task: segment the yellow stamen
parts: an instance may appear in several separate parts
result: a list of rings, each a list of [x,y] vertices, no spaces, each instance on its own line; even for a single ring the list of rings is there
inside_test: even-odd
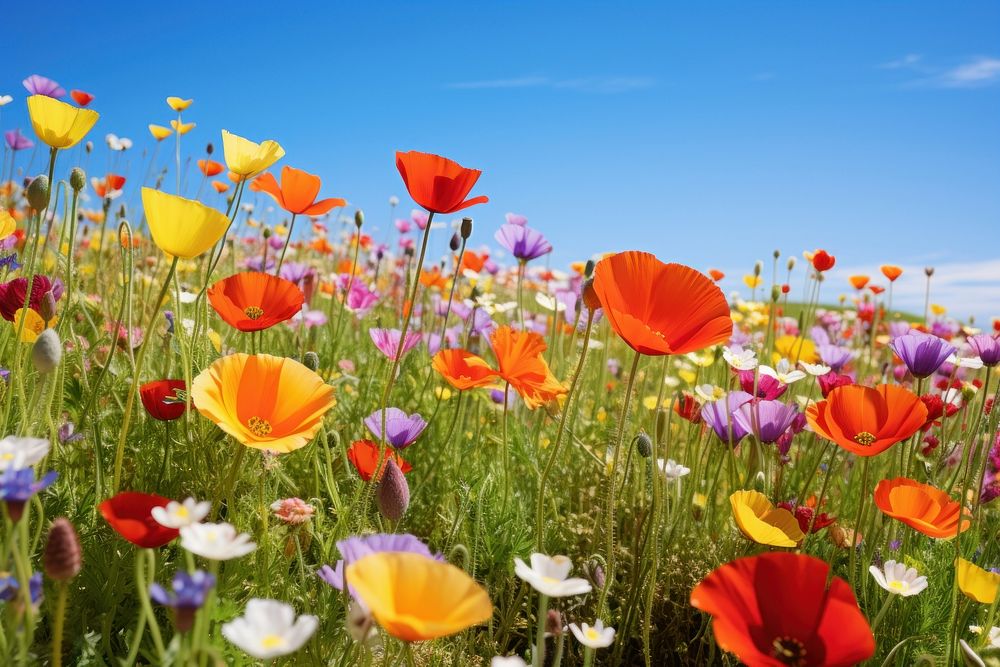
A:
[[[249,306],[244,309],[245,316],[252,320],[256,320],[264,315],[263,309],[257,306]]]
[[[272,428],[270,424],[267,420],[255,416],[248,419],[248,428],[252,434],[258,437],[266,437],[272,432]]]

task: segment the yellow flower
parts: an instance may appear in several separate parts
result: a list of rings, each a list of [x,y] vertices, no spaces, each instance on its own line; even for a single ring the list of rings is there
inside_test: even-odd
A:
[[[782,358],[786,358],[793,362],[802,361],[809,363],[817,363],[819,360],[816,350],[815,344],[810,340],[785,334],[774,341],[775,351],[772,356],[775,364]]]
[[[0,240],[4,239],[14,233],[16,226],[16,222],[7,210],[0,209]]]
[[[642,398],[642,404],[644,408],[648,410],[652,410],[656,409],[657,405],[657,400],[656,396],[650,395]]]
[[[697,378],[697,373],[691,370],[687,369],[683,369],[678,371],[678,377],[682,380],[688,384],[693,384]]]
[[[199,202],[149,188],[142,188],[142,197],[143,205],[153,240],[162,251],[170,255],[188,259],[198,256],[213,246],[227,231],[230,221],[223,213]]]
[[[757,288],[761,284],[762,280],[761,276],[756,276],[751,274],[743,275],[743,281],[748,288],[753,289]]]
[[[31,95],[27,100],[29,113],[34,131],[41,141],[53,148],[60,149],[70,148],[80,142],[98,120],[99,115],[95,110],[78,108],[56,99],[42,95]]]
[[[187,133],[193,129],[197,125],[194,123],[181,123],[175,119],[170,121],[172,129],[177,132],[178,135],[183,135]]]
[[[446,387],[439,387],[434,388],[435,395],[437,399],[443,400],[447,400],[451,398],[452,394],[451,390]]]
[[[166,97],[167,104],[175,111],[179,113],[185,110],[193,103],[193,99],[186,99],[174,96]]]
[[[230,171],[246,179],[255,176],[268,168],[284,156],[285,151],[278,143],[272,140],[266,140],[258,144],[224,130],[222,134],[225,160]]]
[[[1000,586],[1000,575],[983,569],[964,559],[959,558],[956,563],[959,589],[968,597],[973,600],[985,604],[993,604]]]
[[[490,619],[493,609],[487,591],[459,568],[420,554],[404,552],[379,552],[364,557],[346,567],[344,577],[360,599],[371,611],[379,625],[390,635],[406,642],[429,640],[452,635]]]
[[[31,308],[27,309],[20,308],[16,311],[13,324],[15,332],[21,327],[21,334],[20,341],[26,343],[34,343],[40,334],[47,328],[53,327],[57,322],[59,318],[54,317],[47,324],[40,314]],[[23,329],[20,323],[23,316],[24,320]]]
[[[222,347],[222,343],[220,335],[214,329],[209,329],[207,332],[207,336],[212,344],[214,350],[215,349],[216,353],[221,354]]]
[[[157,141],[161,141],[172,134],[172,130],[166,127],[154,124],[149,124],[148,128],[151,134]]]
[[[754,490],[743,490],[731,494],[730,500],[735,521],[743,534],[749,539],[760,544],[781,547],[794,547],[804,536],[794,516],[787,510],[780,508],[775,509],[766,496]]]
[[[943,315],[948,311],[943,305],[937,304],[930,304],[930,308],[933,314],[937,316]]]

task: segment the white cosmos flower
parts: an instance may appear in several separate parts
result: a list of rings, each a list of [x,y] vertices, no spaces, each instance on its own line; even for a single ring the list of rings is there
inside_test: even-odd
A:
[[[189,496],[183,502],[171,501],[164,507],[154,507],[151,511],[151,515],[154,520],[165,527],[177,529],[200,522],[207,516],[211,509],[211,503],[207,501],[199,502]]]
[[[982,360],[978,357],[959,357],[953,353],[946,358],[946,363],[959,366],[959,367],[977,370],[983,368],[984,364]]]
[[[238,534],[235,527],[227,523],[195,523],[180,528],[181,546],[191,552],[210,560],[221,561],[241,557],[255,550],[257,545],[250,540],[250,535],[245,533]]]
[[[194,303],[198,298],[196,294],[185,290],[186,291],[181,291],[179,299],[180,303],[187,304]]]
[[[723,348],[723,359],[735,370],[753,370],[757,365],[756,353],[750,349],[744,349],[739,346]]]
[[[831,367],[821,364],[813,364],[800,360],[799,363],[805,370],[809,374],[813,376],[820,376],[825,375],[831,371]]]
[[[919,575],[916,569],[897,562],[893,560],[885,561],[882,569],[872,565],[868,570],[879,585],[890,593],[906,597],[917,595],[928,587],[927,577]]]
[[[46,439],[30,437],[8,436],[0,440],[0,471],[6,470],[11,467],[19,469],[33,465],[38,462],[48,454],[50,449],[50,442]]]
[[[318,617],[310,615],[302,615],[296,618],[294,608],[282,601],[254,598],[248,601],[244,615],[222,625],[222,633],[225,638],[256,659],[267,660],[293,653],[302,647],[318,627]]]
[[[702,401],[707,402],[718,400],[725,397],[726,392],[723,388],[709,384],[703,384],[695,387],[694,392]]]
[[[569,626],[571,631],[579,642],[585,646],[592,649],[603,648],[610,646],[614,639],[615,631],[613,627],[605,627],[602,620],[598,618],[593,627],[584,622],[579,626],[574,623]]]
[[[771,377],[786,385],[791,384],[806,377],[806,374],[802,371],[794,369],[788,360],[783,358],[778,363],[775,369],[767,365],[761,365],[759,371],[760,375],[766,375]]]
[[[490,667],[526,667],[526,662],[518,656],[511,656],[507,657],[497,656],[491,659]]]
[[[566,308],[566,304],[557,300],[553,297],[538,291],[535,295],[535,299],[539,306],[548,311],[564,312]]]
[[[665,460],[661,458],[657,460],[657,466],[664,475],[668,481],[673,481],[678,480],[682,477],[690,473],[690,469],[676,462],[672,459]]]
[[[539,553],[533,553],[530,558],[531,564],[530,568],[521,558],[515,558],[515,574],[520,578],[530,584],[536,591],[548,597],[563,597],[588,593],[592,590],[590,583],[581,578],[567,578],[572,568],[572,563],[568,557],[560,555],[552,557]]]

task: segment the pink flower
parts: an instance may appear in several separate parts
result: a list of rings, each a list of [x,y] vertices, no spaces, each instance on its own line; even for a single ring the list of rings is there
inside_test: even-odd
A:
[[[290,525],[300,525],[309,521],[315,512],[315,507],[296,497],[275,501],[270,507],[271,511],[283,522]]]
[[[355,369],[355,365],[353,361],[349,359],[343,359],[337,362],[338,367],[342,372],[350,374],[354,373]]]
[[[372,339],[377,348],[390,359],[395,361],[397,351],[399,348],[401,332],[397,329],[371,328],[369,332]],[[400,352],[400,357],[404,356],[421,341],[421,335],[417,332],[408,332]]]

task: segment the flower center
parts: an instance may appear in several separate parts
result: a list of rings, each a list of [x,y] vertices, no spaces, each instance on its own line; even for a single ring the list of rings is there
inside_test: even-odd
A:
[[[249,306],[244,309],[244,313],[249,319],[254,320],[258,319],[264,315],[263,309],[257,306]]]
[[[860,445],[865,446],[871,446],[875,442],[876,438],[874,435],[867,431],[863,431],[854,436],[854,441]]]
[[[275,648],[285,645],[285,639],[279,635],[271,634],[267,634],[261,640],[261,646],[268,649]]]
[[[593,628],[588,628],[585,634],[588,639],[592,641],[596,641],[596,640],[600,639],[600,634]]]
[[[889,588],[894,591],[901,592],[899,593],[905,592],[908,588],[907,582],[896,580],[889,582]]]
[[[799,640],[785,636],[776,638],[772,641],[772,655],[780,662],[786,665],[797,667],[803,667],[807,664],[805,658],[807,652],[803,644]]]
[[[249,430],[256,436],[261,437],[267,436],[272,432],[272,428],[268,420],[253,416],[247,422]]]

